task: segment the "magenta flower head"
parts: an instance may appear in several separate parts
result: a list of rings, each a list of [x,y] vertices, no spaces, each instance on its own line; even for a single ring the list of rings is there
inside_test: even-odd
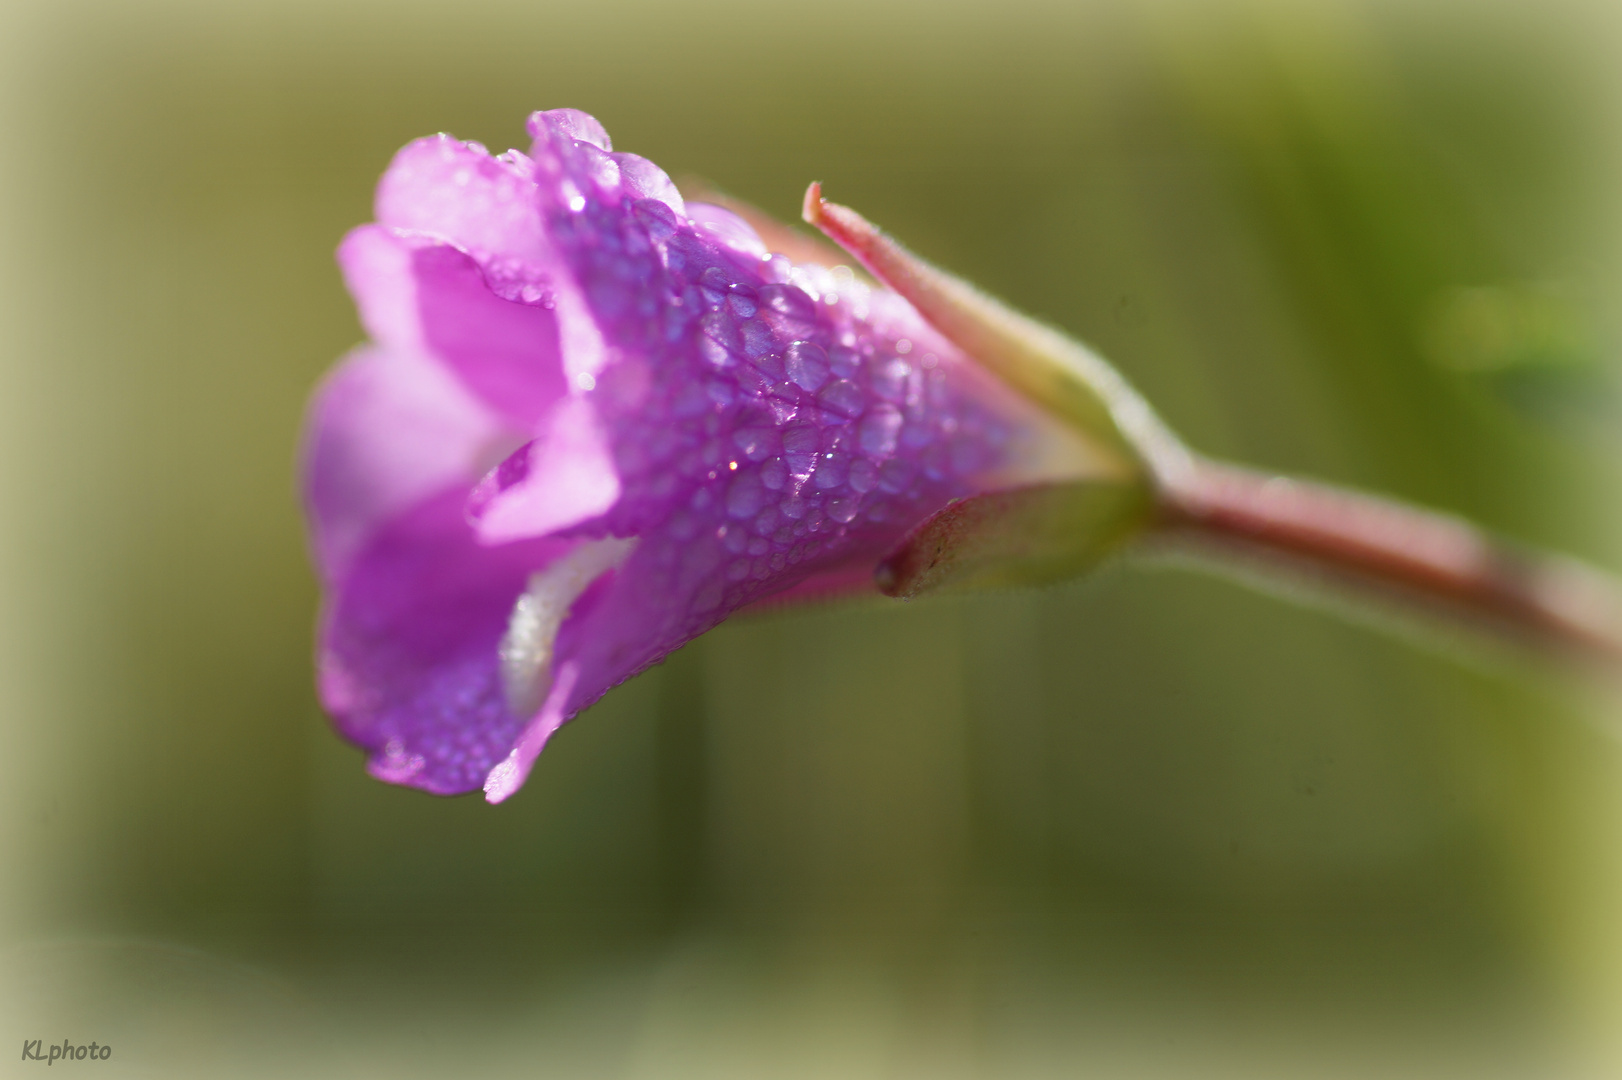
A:
[[[347,235],[338,257],[370,338],[324,381],[310,410],[303,458],[305,496],[324,599],[319,634],[319,695],[344,735],[367,751],[374,776],[444,795],[482,789],[493,803],[516,791],[551,733],[606,692],[742,608],[768,601],[873,587],[874,569],[926,520],[955,500],[1085,469],[1086,449],[1065,427],[974,365],[897,294],[863,283],[849,269],[791,261],[734,212],[685,201],[665,174],[646,159],[612,151],[608,135],[590,115],[562,109],[531,117],[532,150],[498,155],[441,134],[406,146],[385,173],[376,195],[376,221]]]

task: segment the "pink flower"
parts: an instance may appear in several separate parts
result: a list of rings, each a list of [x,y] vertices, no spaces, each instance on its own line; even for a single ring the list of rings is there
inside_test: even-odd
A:
[[[374,776],[445,795],[479,789],[496,802],[516,791],[551,732],[612,688],[749,604],[831,590],[870,589],[875,566],[916,526],[952,500],[1042,475],[1056,433],[1037,410],[980,372],[901,299],[838,268],[791,263],[737,216],[715,206],[686,204],[666,175],[646,159],[612,151],[606,132],[587,114],[561,109],[531,117],[532,151],[496,155],[441,134],[402,149],[378,186],[375,223],[352,231],[338,255],[371,341],[348,356],[315,394],[305,435],[304,484],[314,552],[325,594],[319,641],[319,694],[344,735],[367,751]]]

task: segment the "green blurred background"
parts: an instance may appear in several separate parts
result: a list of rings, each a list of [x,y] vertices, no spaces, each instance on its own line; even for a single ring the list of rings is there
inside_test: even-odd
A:
[[[1617,22],[1608,3],[1312,2],[689,3],[7,2],[0,6],[0,696],[0,1035],[114,1045],[106,1075],[516,1075],[550,1077],[1622,1076],[1622,698],[1498,647],[1392,634],[1172,566],[1126,562],[1064,589],[830,608],[729,624],[618,691],[562,733],[509,805],[434,798],[371,781],[314,704],[309,660],[316,599],[293,490],[295,433],[313,381],[362,335],[331,258],[395,148],[438,129],[506,148],[535,107],[586,108],[627,148],[789,218],[812,178],[931,257],[1101,348],[1200,449],[1389,491],[1617,565],[1619,271]]]

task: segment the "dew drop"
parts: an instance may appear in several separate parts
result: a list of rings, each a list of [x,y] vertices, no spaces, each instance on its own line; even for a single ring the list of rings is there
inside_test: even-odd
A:
[[[852,489],[859,493],[865,493],[872,490],[877,486],[879,477],[878,466],[866,458],[858,458],[851,462],[847,479]]]
[[[910,460],[903,458],[891,458],[881,466],[879,476],[881,488],[892,493],[900,493],[905,491],[911,483],[917,468]]]
[[[829,517],[841,524],[847,524],[856,518],[860,503],[859,495],[832,498],[828,503],[827,510]]]
[[[903,420],[901,412],[893,405],[886,403],[877,406],[864,417],[858,427],[858,442],[863,451],[874,456],[883,457],[894,453]]]
[[[727,297],[728,305],[739,318],[747,319],[753,317],[758,309],[757,295],[755,290],[746,284],[733,284]]]
[[[724,346],[712,339],[706,337],[701,339],[699,343],[699,351],[702,358],[708,363],[717,368],[725,367],[731,364],[733,358]]]
[[[803,480],[810,475],[816,464],[818,441],[816,429],[804,424],[784,430],[782,440],[785,451],[784,457],[789,473],[799,480]]]
[[[753,359],[752,364],[764,374],[774,381],[781,381],[786,377],[786,373],[782,356],[775,353],[767,353]]]
[[[815,393],[826,381],[829,369],[827,353],[818,345],[805,341],[795,341],[789,345],[784,355],[786,372],[792,382],[808,392]]]
[[[828,453],[821,456],[817,463],[814,478],[815,486],[820,490],[833,490],[843,486],[847,478],[848,460],[843,454]]]
[[[668,240],[676,231],[677,223],[673,208],[661,199],[643,198],[635,201],[632,205],[633,214],[648,232],[649,236],[656,241]]]
[[[726,501],[728,515],[740,520],[754,517],[761,509],[767,498],[766,492],[758,476],[753,473],[744,473],[733,480],[728,490]]]
[[[776,341],[769,327],[761,319],[748,319],[742,322],[740,329],[745,354],[752,359],[769,354],[776,345]]]
[[[877,365],[871,376],[871,386],[876,396],[887,401],[898,403],[905,400],[911,367],[907,362],[893,358]]]
[[[706,300],[715,305],[719,305],[723,301],[729,290],[731,283],[727,274],[719,266],[709,266],[699,274],[699,285],[704,294]]]
[[[732,437],[735,446],[751,461],[760,461],[775,454],[778,446],[778,437],[775,429],[763,427],[745,427],[734,432]]]
[[[828,350],[828,362],[835,375],[840,378],[851,378],[861,367],[861,356],[856,350],[846,345],[836,345]]]
[[[856,384],[848,379],[841,378],[827,385],[818,396],[819,403],[827,410],[844,419],[852,419],[861,414],[864,404],[862,392]]]

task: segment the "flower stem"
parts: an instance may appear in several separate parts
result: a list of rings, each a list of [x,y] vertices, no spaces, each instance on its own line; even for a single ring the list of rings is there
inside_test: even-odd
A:
[[[1215,554],[1262,559],[1270,577],[1293,563],[1355,583],[1362,596],[1374,591],[1510,632],[1530,643],[1617,667],[1622,664],[1622,588],[1608,575],[1574,560],[1512,545],[1463,520],[1376,496],[1204,459],[1190,452],[1118,373],[1091,351],[913,255],[854,210],[824,200],[818,183],[807,189],[802,215],[913,305],[936,329],[1010,386],[1093,442],[1105,457],[1117,456],[1157,496],[1158,512],[1149,528],[1155,536],[1192,541]],[[950,509],[914,538],[924,549],[905,548],[883,564],[887,591],[916,589],[895,577],[898,567],[922,566],[915,579],[927,585],[944,565],[967,517],[992,522],[1007,518],[1007,508],[984,500],[976,507]],[[1018,546],[990,529],[976,539],[1007,556]],[[1084,485],[1073,493],[1083,506]]]
[[[1461,519],[1385,498],[1303,479],[1291,478],[1195,457],[1173,476],[1162,478],[1157,534],[1193,542],[1211,552],[1302,565],[1399,598],[1508,632],[1536,645],[1613,666],[1622,663],[1622,588],[1607,574],[1567,557],[1538,552],[1504,541]]]

